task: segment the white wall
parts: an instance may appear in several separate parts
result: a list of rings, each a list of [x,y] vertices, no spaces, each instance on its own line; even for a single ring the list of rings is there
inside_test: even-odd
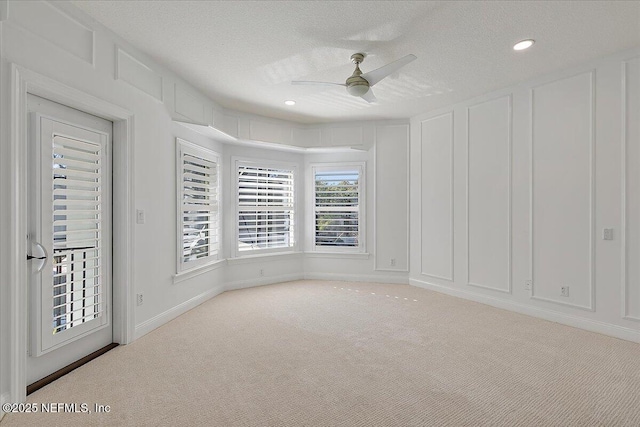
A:
[[[364,237],[365,245],[364,253],[323,254],[311,251],[313,227],[313,218],[307,212],[305,255],[305,277],[313,279],[368,281],[395,283],[406,283],[408,268],[408,236],[409,230],[408,207],[408,183],[409,127],[407,123],[397,122],[381,122],[364,129],[366,145],[374,148],[365,151],[357,151],[326,154],[309,154],[305,156],[306,172],[310,173],[311,163],[358,162],[365,162],[365,207],[363,220],[365,225]],[[312,189],[307,187],[307,207],[312,205]],[[391,266],[391,259],[395,259],[395,265]]]
[[[564,71],[411,119],[411,284],[640,342],[640,231],[640,187],[640,58],[640,53],[636,50],[619,54],[578,68]],[[614,240],[602,240],[603,228],[613,228]],[[569,286],[569,296],[561,296],[561,286]]]
[[[295,205],[294,218],[295,224],[301,224],[304,217],[303,213],[304,173],[303,154],[261,149],[257,148],[227,144],[224,151],[224,166],[223,173],[225,178],[224,195],[224,212],[223,227],[225,252],[228,259],[226,270],[226,290],[235,289],[284,281],[301,279],[304,273],[301,252],[302,243],[298,241],[303,237],[299,227],[294,228],[296,246],[289,254],[267,255],[258,256],[252,255],[235,259],[237,228],[237,214],[235,209],[237,189],[237,173],[235,169],[235,159],[247,159],[264,160],[268,162],[280,162],[291,165],[296,169],[294,188]]]
[[[11,324],[10,267],[6,261],[14,222],[9,214],[16,209],[10,196],[17,172],[11,161],[10,123],[6,113],[10,101],[10,65],[14,64],[89,95],[126,109],[134,115],[135,180],[135,208],[145,210],[146,222],[135,226],[134,280],[132,292],[144,294],[144,305],[134,307],[135,325],[134,339],[141,336],[189,309],[225,290],[316,276],[338,279],[363,279],[407,283],[408,199],[402,195],[408,193],[408,122],[364,122],[304,125],[226,110],[200,94],[196,89],[69,4],[0,1],[0,110],[2,118],[0,162],[0,399],[10,400],[9,374],[13,368],[9,363]],[[236,156],[281,160],[294,163],[299,167],[298,196],[298,245],[296,253],[232,260],[235,235],[234,191],[235,174],[231,161]],[[305,258],[305,167],[311,161],[333,161],[357,159],[367,161],[367,258],[350,260]],[[223,257],[228,258],[210,269],[176,279],[176,218],[175,143],[176,136],[223,154]],[[307,148],[356,147],[363,151],[319,154],[279,151],[222,143],[177,123],[173,119],[213,126],[239,138]],[[380,271],[391,257],[398,259],[394,271]],[[397,222],[389,234],[373,232],[386,229],[386,224],[395,218]],[[383,182],[375,178],[379,168]]]

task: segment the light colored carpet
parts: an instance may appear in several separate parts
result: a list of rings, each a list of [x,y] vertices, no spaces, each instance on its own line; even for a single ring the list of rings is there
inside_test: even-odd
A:
[[[224,293],[127,346],[119,347],[28,397],[29,402],[99,403],[112,406],[109,414],[8,414],[1,424],[6,427],[24,425],[51,426],[554,426],[640,426],[640,345],[506,311],[409,286],[337,282],[300,281]]]

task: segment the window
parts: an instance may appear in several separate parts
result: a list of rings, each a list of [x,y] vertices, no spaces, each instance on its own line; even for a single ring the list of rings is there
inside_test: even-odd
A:
[[[220,247],[219,239],[220,233],[220,209],[219,205],[220,189],[219,157],[216,153],[183,140],[177,138],[177,160],[178,222],[178,272],[194,268],[211,262],[218,259]]]
[[[313,219],[314,229],[314,246],[316,250],[337,251],[349,251],[360,252],[364,250],[362,205],[363,207],[363,177],[364,165],[359,164],[336,166],[312,166],[314,193]]]
[[[237,160],[237,169],[238,184],[237,198],[238,228],[237,249],[239,253],[254,251],[276,251],[294,247],[294,168],[290,166],[261,165],[251,162]]]

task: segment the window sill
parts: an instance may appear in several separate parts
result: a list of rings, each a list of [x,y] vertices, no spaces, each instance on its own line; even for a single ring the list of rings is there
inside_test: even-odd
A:
[[[337,258],[360,259],[369,259],[370,255],[369,253],[351,252],[334,252],[312,251],[308,251],[303,253],[310,258]]]
[[[289,251],[287,252],[267,253],[261,254],[241,255],[236,258],[227,259],[227,264],[232,265],[243,264],[259,262],[259,261],[264,260],[272,261],[281,258],[283,259],[296,258],[300,257],[303,253],[298,251]]]
[[[208,272],[219,268],[226,265],[227,259],[220,259],[204,265],[180,272],[173,276],[173,283],[176,284],[185,281],[194,277]]]

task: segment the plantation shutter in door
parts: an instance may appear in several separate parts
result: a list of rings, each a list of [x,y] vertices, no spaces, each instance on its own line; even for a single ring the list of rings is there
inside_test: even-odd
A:
[[[41,220],[41,235],[46,236],[43,244],[49,253],[51,261],[42,272],[40,324],[36,348],[39,355],[106,325],[110,322],[107,306],[110,300],[110,211],[110,182],[107,136],[86,130],[86,139],[77,137],[84,132],[74,127],[73,137],[65,136],[66,124],[45,120],[42,125],[43,141],[41,147],[41,205],[43,214]]]
[[[315,171],[315,201],[314,205],[315,219],[315,246],[320,247],[337,248],[342,247],[355,248],[359,246],[360,209],[359,204],[359,188],[360,170],[327,170],[325,171]]]
[[[294,173],[292,169],[262,167],[246,164],[238,164],[238,251],[292,247],[294,243],[293,235],[294,227]]]
[[[219,247],[219,205],[218,182],[219,178],[217,157],[211,155],[206,158],[193,152],[186,147],[181,147],[182,186],[180,196],[181,204],[182,226],[182,255],[180,261],[180,270],[197,266],[217,258]]]

